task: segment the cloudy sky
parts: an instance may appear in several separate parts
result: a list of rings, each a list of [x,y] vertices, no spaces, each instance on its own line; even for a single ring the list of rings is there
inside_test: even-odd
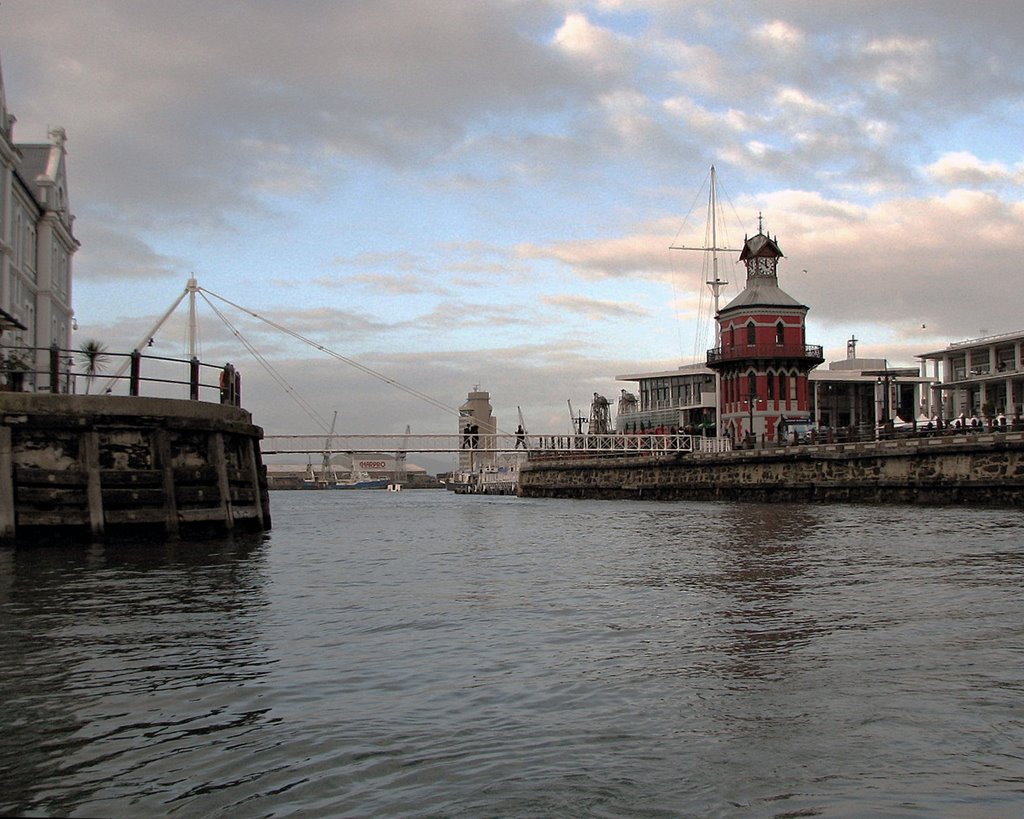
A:
[[[971,5],[950,0],[772,0],[428,0],[216,0],[5,0],[0,7],[0,60],[18,142],[44,142],[48,125],[67,128],[71,201],[81,248],[75,258],[76,344],[97,338],[113,349],[131,349],[195,274],[200,286],[338,354],[329,356],[211,297],[227,321],[200,301],[201,358],[241,367],[246,405],[268,433],[313,432],[337,409],[342,432],[450,432],[451,416],[338,359],[349,359],[454,408],[476,384],[489,391],[502,427],[512,429],[520,405],[532,432],[563,431],[570,401],[585,409],[593,392],[618,396],[617,374],[667,369],[702,359],[714,340],[704,255],[668,248],[704,243],[709,167],[717,166],[723,210],[720,240],[736,248],[763,221],[782,247],[781,286],[809,307],[808,338],[835,360],[855,333],[860,354],[904,364],[953,340],[1024,329],[1019,262],[1024,225],[1024,62],[1020,50],[1024,3],[993,0]],[[184,353],[183,316],[176,315],[150,350],[170,356]],[[725,253],[726,300],[743,288],[743,270]],[[241,336],[271,363],[273,376],[239,342]]]

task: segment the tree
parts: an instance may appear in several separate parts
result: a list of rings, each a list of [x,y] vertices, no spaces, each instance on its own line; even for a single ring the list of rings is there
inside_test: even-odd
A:
[[[86,393],[87,395],[95,378],[105,367],[107,359],[107,347],[97,340],[90,340],[83,343],[79,351],[80,360],[84,367],[86,378]]]

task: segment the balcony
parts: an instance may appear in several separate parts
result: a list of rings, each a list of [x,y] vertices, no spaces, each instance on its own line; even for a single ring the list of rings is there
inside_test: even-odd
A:
[[[822,346],[816,345],[765,343],[756,344],[739,344],[727,347],[719,347],[708,350],[706,361],[707,366],[712,367],[731,361],[775,359],[800,359],[813,361],[817,365],[824,361]]]

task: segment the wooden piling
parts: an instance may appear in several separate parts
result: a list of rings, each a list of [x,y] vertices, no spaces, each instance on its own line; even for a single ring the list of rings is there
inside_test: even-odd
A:
[[[10,428],[6,426],[0,426],[0,541],[8,541],[13,539],[15,534],[15,514],[13,468],[11,443],[12,437]]]

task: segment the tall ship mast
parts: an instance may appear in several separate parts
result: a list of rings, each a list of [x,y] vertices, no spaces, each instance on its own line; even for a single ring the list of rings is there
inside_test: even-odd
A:
[[[681,245],[671,245],[670,250],[685,250],[698,251],[705,254],[710,254],[711,260],[710,280],[705,281],[711,291],[713,299],[713,311],[712,320],[715,330],[715,347],[721,347],[721,329],[719,319],[721,289],[729,283],[720,277],[718,252],[740,252],[739,248],[719,246],[718,239],[718,214],[719,208],[717,186],[717,172],[713,163],[710,168],[710,179],[706,221],[705,226],[705,244],[701,247]],[[718,417],[721,413],[722,399],[722,386],[720,373],[715,371],[715,407],[716,429],[719,423]]]

